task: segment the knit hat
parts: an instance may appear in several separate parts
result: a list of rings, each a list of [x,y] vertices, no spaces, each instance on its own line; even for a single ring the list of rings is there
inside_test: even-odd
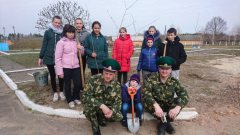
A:
[[[140,78],[139,75],[135,74],[133,74],[130,79],[130,81],[133,80],[137,81],[139,85],[140,82]]]
[[[154,43],[154,39],[151,37],[147,37],[147,41],[150,40],[152,40]]]

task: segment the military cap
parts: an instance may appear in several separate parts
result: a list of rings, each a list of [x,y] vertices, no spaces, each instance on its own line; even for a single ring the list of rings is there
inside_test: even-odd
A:
[[[106,59],[102,61],[102,65],[104,66],[104,70],[110,72],[114,72],[118,70],[121,70],[121,66],[120,65],[115,59],[109,58],[107,59]]]
[[[172,66],[173,65],[176,63],[175,60],[170,57],[166,56],[164,57],[159,58],[156,62],[156,66],[157,64],[160,68],[165,69],[170,69]]]

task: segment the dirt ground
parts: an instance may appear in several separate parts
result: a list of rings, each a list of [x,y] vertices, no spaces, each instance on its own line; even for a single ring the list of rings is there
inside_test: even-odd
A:
[[[181,66],[180,75],[180,81],[189,93],[190,100],[187,107],[192,107],[196,108],[199,115],[198,117],[192,120],[186,121],[177,121],[173,123],[173,126],[177,128],[177,134],[196,134],[200,135],[204,134],[223,135],[227,134],[230,135],[236,135],[240,133],[240,116],[239,118],[240,109],[240,57],[214,56],[203,56],[186,59],[188,60]],[[36,103],[41,105],[48,106],[55,108],[69,108],[66,101],[59,101],[55,103],[52,100],[53,94],[50,85],[43,87],[38,87],[33,83],[29,83],[31,84],[19,86],[19,89],[25,91],[30,99]],[[146,124],[154,126],[153,130],[148,129],[144,128],[146,130],[145,133],[150,134],[155,134],[155,127],[154,123],[146,122]],[[134,67],[128,75],[128,79],[133,73],[137,73]],[[82,110],[82,105],[77,105],[74,109],[78,110]],[[140,131],[139,134],[143,134]]]

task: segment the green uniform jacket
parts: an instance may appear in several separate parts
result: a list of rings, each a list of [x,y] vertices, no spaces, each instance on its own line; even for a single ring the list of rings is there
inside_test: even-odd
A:
[[[86,110],[87,110],[90,108],[99,109],[102,104],[104,104],[110,108],[113,112],[114,115],[120,111],[122,102],[121,93],[121,87],[119,82],[115,80],[112,80],[108,87],[106,88],[104,83],[103,74],[98,74],[91,77],[85,87],[83,93],[83,101],[84,105],[83,109]]]
[[[178,96],[176,105],[178,105],[182,108],[188,103],[189,99],[189,97],[187,91],[181,85],[177,78],[172,77],[168,77],[167,81],[163,84],[160,79],[160,75],[158,74],[148,78],[148,80],[146,86],[143,91],[144,91],[143,96],[146,101],[152,104],[156,103],[161,104],[161,105],[165,103],[172,102],[174,99],[174,92],[176,92],[177,96]]]
[[[53,65],[55,64],[54,60],[55,50],[57,42],[59,41],[62,35],[63,34],[55,34],[52,29],[49,29],[45,31],[43,41],[42,47],[40,53],[39,58],[43,59],[43,64],[48,65]]]
[[[88,68],[95,69],[102,69],[104,68],[102,64],[101,64],[103,60],[107,59],[108,57],[108,48],[105,37],[100,33],[99,37],[92,33],[88,35],[85,41],[85,46],[84,44],[85,52],[88,56],[88,61],[87,59],[88,64]],[[91,56],[94,51],[97,55],[96,59]],[[97,65],[96,63],[97,61]]]

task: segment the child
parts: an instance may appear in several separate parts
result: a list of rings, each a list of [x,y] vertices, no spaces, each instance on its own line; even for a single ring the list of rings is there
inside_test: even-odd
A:
[[[105,37],[100,33],[101,28],[101,24],[97,21],[94,21],[92,25],[92,30],[93,30],[91,34],[86,37],[84,48],[85,46],[85,52],[88,56],[87,58],[88,66],[91,70],[92,75],[99,74],[99,73],[103,73],[103,68],[102,61],[108,58],[108,48]]]
[[[159,49],[158,51],[158,55],[159,57],[163,56],[165,44],[167,44],[166,47],[165,57],[166,56],[168,56],[172,58],[176,61],[176,64],[172,66],[172,71],[170,75],[170,76],[175,77],[178,79],[179,79],[179,73],[180,65],[186,61],[187,56],[185,51],[184,48],[183,44],[179,43],[180,39],[177,35],[177,32],[175,28],[170,28],[167,32],[167,37],[165,41],[161,44]],[[176,93],[175,92],[174,97],[177,97]]]
[[[75,21],[75,25],[77,29],[78,38],[79,42],[82,46],[84,46],[87,35],[89,35],[89,33],[85,28],[84,24],[81,18],[76,18]],[[84,73],[85,73],[86,63],[86,54],[82,56],[83,72]],[[81,86],[81,88],[80,92],[82,92],[83,88],[83,86]]]
[[[155,48],[158,49],[159,49],[159,47],[162,42],[160,36],[160,32],[154,27],[156,26],[150,26],[147,32],[146,30],[144,33],[144,39],[142,45],[142,49],[146,48],[146,44],[145,43],[148,36],[149,35],[150,35],[154,36],[155,42]]]
[[[140,126],[142,126],[142,122],[141,118],[143,110],[143,107],[141,103],[141,96],[140,89],[141,91],[140,79],[139,75],[135,74],[133,74],[130,79],[126,84],[121,87],[122,93],[122,106],[121,110],[123,117],[122,124],[124,127],[128,127],[127,122],[127,113],[130,108],[131,110],[131,99],[129,94],[128,93],[128,87],[133,87],[137,88],[137,92],[135,96],[134,94],[134,109],[136,112],[136,117],[140,118],[139,119]]]
[[[54,16],[52,20],[52,24],[51,24],[49,29],[45,31],[43,41],[43,43],[39,56],[38,66],[42,66],[42,64],[46,64],[50,74],[51,83],[54,94],[53,100],[55,103],[58,99],[58,95],[56,87],[56,76],[54,66],[55,65],[54,58],[56,45],[59,40],[60,40],[62,33],[62,29],[61,24],[62,22],[60,17],[58,16]],[[63,84],[64,80],[58,77],[60,90],[59,97],[60,95],[61,100],[65,100],[66,98],[63,92]]]
[[[146,83],[148,78],[149,77],[157,73],[158,69],[157,65],[155,63],[159,57],[157,55],[157,51],[158,51],[155,47],[155,41],[153,36],[151,35],[149,35],[145,41],[146,47],[147,48],[142,49],[141,53],[140,54],[137,70],[138,71],[138,75],[140,75],[140,71],[142,70],[143,83],[144,87]]]
[[[130,70],[131,60],[130,61],[131,56],[133,53],[133,43],[131,39],[130,34],[127,34],[127,31],[125,27],[121,27],[119,31],[120,35],[118,39],[115,40],[113,48],[112,58],[118,61],[118,62],[121,66],[121,70],[118,71],[118,80],[120,83],[121,85],[121,80],[123,74],[123,83],[125,84],[127,81],[127,72],[131,71]]]
[[[78,49],[82,50],[81,51],[81,54],[83,57],[84,53],[84,47],[79,44],[77,46],[77,42],[75,38],[75,27],[71,25],[67,24],[66,24],[63,29],[63,34],[64,36],[57,44],[55,55],[56,68],[57,74],[60,78],[64,78],[65,86],[65,93],[68,104],[69,102],[69,107],[71,108],[75,107],[75,103],[77,104],[81,104],[80,100],[79,102],[80,97],[79,92],[81,85],[81,75],[79,63],[78,54]],[[73,81],[74,86],[73,93],[72,95],[71,88],[71,78]]]

